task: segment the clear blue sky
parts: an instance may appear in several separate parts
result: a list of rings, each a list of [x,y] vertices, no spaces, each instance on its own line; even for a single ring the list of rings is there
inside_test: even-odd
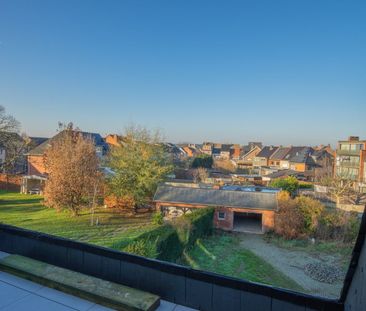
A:
[[[311,0],[193,1],[182,0],[84,1],[71,0],[37,1],[0,0],[0,103],[22,123],[23,130],[31,135],[46,136],[54,134],[58,121],[72,121],[84,130],[105,133],[122,131],[126,125],[133,123],[163,130],[168,140],[176,142],[209,140],[242,143],[252,140],[275,144],[303,144],[332,143],[349,135],[366,136],[366,1]]]

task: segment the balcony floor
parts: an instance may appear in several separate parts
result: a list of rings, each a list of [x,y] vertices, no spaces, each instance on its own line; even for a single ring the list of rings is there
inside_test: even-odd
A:
[[[8,311],[12,310],[17,311],[27,310],[28,311],[47,311],[51,310],[56,311],[107,311],[112,309],[91,302],[41,285],[12,275],[4,272],[0,271],[0,309]],[[193,309],[178,305],[162,300],[160,306],[156,311],[195,311]],[[0,259],[8,255],[8,254],[0,251]]]

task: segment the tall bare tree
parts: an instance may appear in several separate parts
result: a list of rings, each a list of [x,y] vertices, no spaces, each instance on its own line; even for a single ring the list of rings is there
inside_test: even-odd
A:
[[[54,141],[46,152],[45,157],[45,161],[48,177],[45,188],[45,204],[58,210],[66,209],[71,211],[73,215],[77,215],[82,207],[94,207],[95,197],[100,184],[99,162],[94,143],[91,137],[85,137],[79,130],[74,130],[69,126],[60,133],[58,139]]]
[[[19,133],[20,123],[12,116],[6,113],[5,107],[0,106],[0,148],[5,151],[5,156],[4,160],[0,164],[0,171],[4,173],[17,173],[17,166],[22,166],[21,162],[25,160],[24,155],[26,148],[27,144],[27,140],[24,135],[20,137]]]

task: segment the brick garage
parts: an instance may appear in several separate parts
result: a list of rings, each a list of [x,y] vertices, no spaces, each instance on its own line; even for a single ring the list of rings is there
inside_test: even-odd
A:
[[[154,202],[158,209],[162,209],[171,207],[188,209],[192,209],[210,207],[215,207],[215,212],[213,221],[216,228],[232,231],[233,230],[259,233],[271,230],[274,226],[274,216],[277,209],[277,193],[273,192],[228,190],[207,188],[178,187],[169,185],[160,185],[157,190],[154,197]]]

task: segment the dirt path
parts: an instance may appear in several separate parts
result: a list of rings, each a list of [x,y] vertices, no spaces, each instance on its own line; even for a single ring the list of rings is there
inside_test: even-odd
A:
[[[324,297],[333,298],[338,298],[343,284],[343,280],[333,284],[323,283],[315,280],[305,274],[303,267],[309,263],[315,263],[322,262],[331,265],[339,266],[339,258],[330,255],[316,256],[303,252],[295,250],[289,250],[278,247],[265,241],[262,235],[248,234],[237,234],[241,241],[240,245],[245,248],[250,250],[258,256],[262,258],[303,287],[307,293]]]

